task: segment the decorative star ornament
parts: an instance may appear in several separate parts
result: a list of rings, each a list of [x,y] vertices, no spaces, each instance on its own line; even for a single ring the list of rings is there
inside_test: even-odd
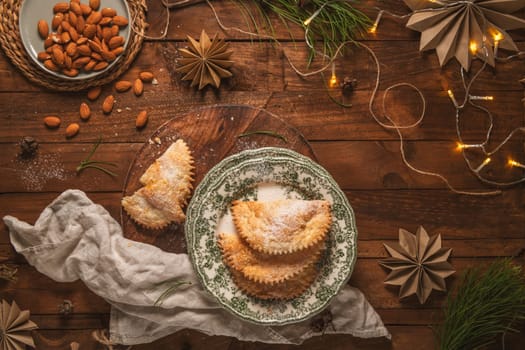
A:
[[[179,66],[176,70],[185,74],[182,79],[192,81],[191,86],[198,86],[199,91],[208,84],[219,88],[222,78],[232,77],[232,73],[228,69],[233,65],[233,61],[229,60],[233,52],[228,50],[229,44],[224,41],[224,39],[219,39],[217,33],[211,41],[203,29],[198,42],[189,36],[187,37],[189,46],[178,50],[183,57],[178,60]]]
[[[525,28],[525,19],[519,18],[511,14],[525,7],[525,0],[465,0],[461,1],[451,0],[403,0],[414,11],[406,26],[411,29],[421,32],[420,51],[435,49],[441,66],[447,63],[451,58],[455,57],[466,71],[469,70],[472,59],[476,57],[486,61],[491,67],[495,65],[495,52],[498,48],[513,51],[519,51],[507,30]]]
[[[399,244],[395,243],[390,245],[384,244],[385,248],[392,257],[380,261],[380,265],[391,270],[385,281],[386,284],[400,286],[399,297],[403,298],[416,294],[420,303],[425,303],[432,290],[446,291],[446,284],[444,279],[454,273],[455,271],[451,264],[447,262],[451,252],[451,248],[442,248],[441,236],[439,234],[430,237],[421,225],[415,235],[403,229],[399,229]]]
[[[33,339],[31,335],[31,330],[38,328],[36,324],[29,320],[30,314],[28,310],[21,311],[14,300],[11,305],[6,301],[2,299],[0,306],[0,350],[22,350],[26,349],[26,345],[30,346],[34,348],[35,346]]]

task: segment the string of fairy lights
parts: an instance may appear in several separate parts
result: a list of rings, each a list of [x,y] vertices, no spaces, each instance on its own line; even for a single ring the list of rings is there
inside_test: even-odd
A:
[[[300,76],[305,78],[325,72],[330,69],[331,74],[327,84],[331,89],[341,85],[336,73],[336,60],[346,45],[354,45],[366,50],[373,59],[376,67],[376,81],[368,106],[370,114],[375,121],[382,127],[396,132],[400,142],[399,149],[403,163],[410,169],[419,174],[439,178],[453,193],[472,195],[494,195],[502,193],[499,189],[486,191],[465,191],[455,188],[444,175],[416,167],[406,157],[402,130],[418,127],[422,122],[426,112],[426,100],[421,90],[412,84],[408,83],[398,83],[385,88],[382,99],[382,117],[386,122],[381,121],[375,112],[373,107],[379,87],[381,72],[380,63],[374,51],[363,43],[355,41],[341,43],[332,56],[328,56],[324,53],[317,51],[324,58],[326,63],[318,69],[306,72],[300,71],[283,49],[283,55],[294,72]],[[474,83],[487,66],[488,46],[488,38],[485,34],[481,42],[470,41],[469,49],[475,59],[479,59],[484,62],[481,67],[467,84],[464,69],[460,67],[460,72],[465,95],[460,104],[451,88],[447,93],[455,109],[455,117],[457,140],[457,150],[461,152],[466,163],[471,172],[482,182],[497,187],[506,187],[525,182],[525,175],[509,182],[495,181],[487,178],[483,170],[492,162],[492,157],[504,147],[518,132],[525,133],[525,127],[520,127],[513,130],[501,142],[491,149],[489,147],[494,126],[492,112],[474,101],[490,102],[495,100],[493,96],[479,96],[471,95],[470,91]],[[388,95],[391,91],[400,87],[408,87],[414,90],[419,96],[422,106],[421,114],[414,123],[407,125],[399,125],[388,115],[385,102]],[[484,112],[489,122],[485,138],[482,143],[464,143],[460,126],[462,112],[467,106],[471,106]],[[463,0],[458,1],[420,0],[443,6],[439,8],[422,8],[405,15],[399,15],[377,8],[378,12],[377,17],[369,29],[369,33],[376,33],[382,18],[386,15],[400,19],[404,19],[420,11],[436,11],[459,4],[470,3],[476,11],[476,5],[471,1]],[[216,21],[220,28],[225,31],[235,31],[255,38],[272,40],[281,47],[280,42],[270,35],[248,31],[237,27],[231,27],[224,25],[210,0],[205,0],[212,11]],[[525,52],[519,52],[513,55],[505,57],[498,56],[499,43],[503,38],[503,34],[493,29],[490,34],[493,46],[492,47],[496,62],[506,62],[516,58],[525,58]],[[315,11],[303,22],[306,45],[314,51],[314,47],[307,37],[310,24],[314,21],[329,1],[327,1]],[[481,163],[475,164],[469,157],[469,150],[481,150],[485,157]],[[159,38],[153,38],[140,34],[149,39],[163,39],[166,35],[169,22],[169,3],[165,0],[161,1],[166,8],[167,16],[166,27]],[[525,169],[525,164],[509,157],[506,165],[511,168]],[[484,14],[479,10],[480,17],[485,20]],[[342,106],[351,106],[341,103]]]

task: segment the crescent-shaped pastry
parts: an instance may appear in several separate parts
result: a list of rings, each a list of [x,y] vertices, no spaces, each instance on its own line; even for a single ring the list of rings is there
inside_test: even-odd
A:
[[[231,268],[241,272],[245,278],[258,283],[269,284],[273,284],[280,283],[293,277],[299,274],[309,266],[313,264],[319,259],[321,251],[324,247],[324,240],[308,248],[294,253],[275,256],[253,250],[236,234],[229,234],[221,233],[218,237],[218,243],[223,255],[225,264]]]
[[[317,274],[317,270],[314,264],[307,266],[304,270],[297,275],[287,280],[273,285],[269,284],[255,282],[248,279],[239,271],[234,269],[230,269],[231,274],[234,281],[240,290],[251,296],[265,300],[273,299],[274,300],[288,300],[299,296],[305,292],[316,278]]]
[[[159,229],[173,222],[181,223],[186,219],[183,209],[187,202],[192,190],[193,174],[193,159],[190,151],[184,140],[178,139],[158,158],[148,168],[139,180],[144,186],[137,191],[131,196],[123,197],[122,202],[123,207],[136,223],[148,228]]]
[[[249,246],[255,250],[269,254],[284,254],[299,251],[310,247],[325,239],[331,224],[331,215],[329,202],[322,200],[278,200],[269,202],[247,201],[233,201],[231,209],[234,223],[238,233],[247,242]]]

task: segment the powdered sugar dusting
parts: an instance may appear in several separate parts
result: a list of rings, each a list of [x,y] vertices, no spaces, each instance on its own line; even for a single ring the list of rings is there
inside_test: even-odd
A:
[[[37,191],[42,190],[49,181],[54,180],[58,180],[62,181],[67,178],[67,174],[62,163],[57,155],[53,154],[40,154],[36,157],[28,160],[18,158],[14,160],[16,171],[25,189],[29,191]]]

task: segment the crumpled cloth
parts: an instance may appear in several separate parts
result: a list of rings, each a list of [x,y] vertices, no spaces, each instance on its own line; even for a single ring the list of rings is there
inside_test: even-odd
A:
[[[41,214],[34,226],[7,215],[3,219],[9,229],[11,242],[17,252],[23,254],[29,263],[42,273],[58,282],[70,282],[81,279],[88,288],[111,304],[110,339],[113,343],[130,345],[150,342],[185,328],[194,329],[206,334],[230,336],[245,341],[257,341],[269,343],[299,344],[308,338],[320,334],[321,330],[311,327],[311,321],[283,326],[262,326],[243,321],[222,308],[200,285],[195,275],[188,255],[167,253],[156,247],[124,238],[121,227],[102,206],[93,203],[81,190],[67,190],[52,202]],[[390,337],[379,316],[358,289],[347,286],[334,299],[330,306],[332,317],[331,325],[323,330],[324,334],[333,333],[343,333],[365,338],[376,337]],[[161,306],[153,306],[164,290],[158,284],[172,278],[189,281],[193,284],[181,288],[164,300]]]

